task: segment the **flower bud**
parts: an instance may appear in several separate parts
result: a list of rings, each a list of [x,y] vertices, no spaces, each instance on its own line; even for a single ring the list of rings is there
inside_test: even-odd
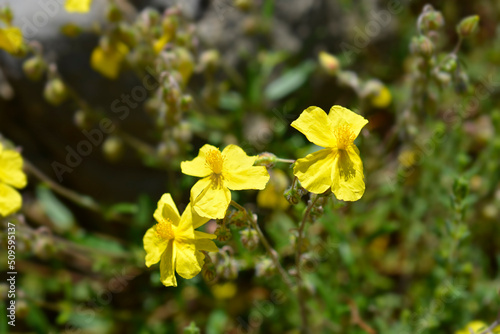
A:
[[[417,37],[413,37],[410,47],[411,52],[415,54],[418,54],[424,57],[429,57],[433,54],[434,50],[434,46],[431,40],[427,37],[423,35],[421,35]]]
[[[277,161],[277,157],[273,153],[265,152],[260,154],[254,164],[254,166],[267,166],[265,167],[270,168],[274,167]]]
[[[234,6],[243,11],[247,11],[251,9],[252,7],[252,1],[250,0],[234,0]]]
[[[214,233],[217,237],[217,240],[220,241],[224,242],[228,240],[232,237],[232,233],[231,232],[227,227],[226,225],[219,225],[216,229]]]
[[[108,9],[107,13],[107,17],[108,21],[113,22],[118,22],[122,20],[123,18],[123,16],[120,10],[116,4],[112,3],[111,3]]]
[[[243,244],[247,249],[251,251],[256,249],[259,243],[259,238],[257,232],[253,229],[249,228],[240,232],[241,234],[241,240]]]
[[[460,37],[463,38],[469,37],[477,31],[479,23],[479,16],[477,15],[473,15],[475,16],[470,16],[463,19],[461,21],[457,26],[457,32]]]
[[[290,204],[295,205],[299,203],[301,197],[297,191],[297,190],[292,187],[289,187],[284,193],[284,195],[286,199]]]
[[[124,147],[123,142],[119,137],[115,136],[109,136],[104,142],[102,147],[103,153],[105,157],[108,161],[115,162],[121,159],[123,155],[124,151]]]
[[[10,25],[12,23],[13,17],[13,13],[10,7],[9,6],[5,6],[5,7],[0,8],[0,20],[4,21],[7,25]]]
[[[58,78],[56,78],[48,81],[45,86],[44,92],[44,96],[47,101],[54,106],[58,106],[66,100],[68,96],[68,92],[66,86],[63,81]]]
[[[37,81],[41,78],[45,71],[47,67],[42,57],[36,56],[26,60],[23,64],[23,70],[25,74],[29,79],[33,81]]]
[[[257,277],[269,277],[273,276],[276,272],[276,267],[275,267],[273,262],[271,259],[267,257],[257,262],[255,268],[255,273]]]
[[[238,274],[238,264],[236,260],[232,258],[228,258],[226,262],[221,266],[218,268],[221,276],[226,279],[229,280],[234,280],[237,278]]]
[[[436,11],[431,5],[426,5],[423,10],[422,14],[418,17],[418,29],[423,33],[431,31],[435,31],[444,26],[444,19],[442,14],[440,11]]]
[[[340,68],[340,64],[338,59],[334,56],[324,51],[321,51],[319,55],[319,61],[321,66],[325,71],[327,73],[333,76],[334,76],[339,72]]]
[[[240,210],[232,210],[227,219],[227,222],[230,223],[239,228],[248,226],[248,220],[245,212]]]
[[[206,255],[205,257],[205,261],[204,265],[202,269],[202,276],[206,282],[210,282],[215,279],[216,275],[216,268],[215,264],[211,260],[210,256]]]
[[[202,71],[206,71],[208,73],[214,73],[217,68],[219,67],[220,63],[220,54],[217,49],[212,49],[203,52],[200,57],[199,64],[200,68]]]

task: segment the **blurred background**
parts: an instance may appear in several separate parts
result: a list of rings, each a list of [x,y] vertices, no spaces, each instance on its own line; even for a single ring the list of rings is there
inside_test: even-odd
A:
[[[209,267],[192,280],[180,280],[177,289],[162,286],[158,266],[145,267],[142,237],[155,222],[152,214],[162,193],[171,193],[181,212],[189,201],[189,189],[197,180],[180,172],[180,161],[193,159],[205,142],[221,148],[232,143],[240,145],[250,156],[269,151],[281,158],[296,159],[319,149],[289,125],[308,106],[318,106],[328,111],[332,105],[343,105],[370,120],[356,141],[364,163],[366,192],[360,201],[348,204],[331,198],[324,206],[324,213],[308,226],[305,263],[311,331],[321,333],[458,333],[474,320],[489,326],[499,316],[500,256],[500,75],[500,3],[493,0],[470,1],[228,0],[150,1],[94,0],[88,13],[67,13],[61,1],[0,1],[0,6],[10,6],[14,25],[22,30],[27,47],[16,54],[0,51],[0,140],[22,151],[29,184],[22,192],[24,208],[17,214],[2,220],[2,232],[8,221],[17,222],[17,321],[15,330],[7,326],[3,310],[0,331],[20,333],[299,333],[298,303],[277,275],[262,246],[248,236],[246,227],[209,222],[204,230],[218,234],[219,254],[212,254]],[[279,164],[270,170],[271,180],[265,191],[233,192],[233,199],[251,209],[287,268],[292,267],[295,236],[308,196],[293,206],[282,196],[294,178],[289,164]],[[5,302],[7,285],[1,283],[0,294]],[[7,240],[2,237],[2,254]]]

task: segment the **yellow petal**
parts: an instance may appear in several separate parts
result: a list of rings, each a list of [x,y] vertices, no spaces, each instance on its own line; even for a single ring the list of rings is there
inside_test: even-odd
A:
[[[163,35],[163,36],[155,41],[153,45],[153,48],[156,54],[158,54],[162,51],[165,46],[170,40],[170,36],[166,35]]]
[[[3,49],[12,54],[16,54],[22,49],[23,43],[23,39],[22,32],[19,28],[15,27],[9,27],[5,28],[0,28],[0,49]]]
[[[345,124],[350,125],[350,129],[354,134],[357,138],[362,128],[369,122],[363,117],[355,113],[348,109],[341,106],[335,105],[330,110],[328,117],[331,121],[334,129]]]
[[[194,231],[195,239],[215,239],[218,237],[215,234],[207,233],[200,231]]]
[[[144,248],[146,252],[145,262],[147,267],[149,267],[154,264],[159,263],[161,256],[167,247],[169,240],[165,240],[157,237],[157,233],[156,233],[154,228],[149,228],[144,236],[143,241]]]
[[[243,149],[236,145],[231,144],[231,145],[226,146],[222,153],[224,159],[224,166],[223,166],[225,173],[226,171],[230,172],[242,169],[246,169],[250,167],[256,162],[257,156],[248,156]]]
[[[212,172],[206,162],[205,158],[207,153],[211,150],[218,150],[217,148],[209,144],[205,144],[199,151],[198,156],[194,159],[190,161],[185,161],[181,162],[181,169],[183,174],[189,175],[197,177],[205,177],[211,174]]]
[[[128,47],[123,43],[120,42],[110,46],[108,50],[104,50],[101,46],[96,47],[93,51],[91,57],[91,65],[93,69],[102,74],[102,75],[111,79],[116,79],[119,75],[122,64],[125,58],[129,51]]]
[[[326,113],[320,107],[311,106],[302,112],[298,119],[291,123],[292,128],[293,127],[305,135],[310,142],[322,147],[333,147],[335,144],[332,123]]]
[[[74,12],[85,13],[89,11],[90,9],[91,4],[92,0],[66,0],[65,5],[65,9],[69,12]]]
[[[334,166],[332,176],[333,183],[332,186],[332,191],[339,200],[350,201],[356,201],[360,199],[364,193],[365,187],[362,162],[359,155],[359,151],[353,144],[346,150],[339,150]]]
[[[170,243],[163,253],[161,257],[160,267],[161,281],[165,286],[177,286],[177,283],[174,270],[176,266],[177,256],[174,243]]]
[[[209,218],[202,217],[192,210],[191,202],[189,203],[182,215],[180,221],[179,226],[176,230],[176,234],[184,238],[193,239],[195,236],[194,229],[204,224],[210,220]]]
[[[473,321],[469,323],[468,323],[466,327],[463,330],[455,332],[455,334],[469,334],[471,333],[470,329],[471,330],[475,333],[480,333],[480,331],[485,329],[489,326],[487,324],[482,321]]]
[[[241,169],[233,171],[229,171],[224,174],[225,179],[225,183],[228,188],[232,190],[257,189],[261,190],[264,189],[270,177],[266,167],[264,166],[254,166],[246,169]]]
[[[194,240],[189,240],[191,241],[176,242],[175,253],[176,251],[176,272],[182,277],[186,279],[190,279],[197,275],[201,270],[201,266],[197,258],[196,254],[197,252]]]
[[[0,183],[0,215],[5,217],[11,214],[17,212],[21,208],[22,204],[22,198],[20,194],[14,189],[4,183]]]
[[[208,239],[204,238],[200,239],[198,239],[195,241],[196,247],[196,249],[202,251],[200,250],[211,252],[218,252],[219,250],[215,243],[212,241]],[[195,233],[197,232],[199,231],[195,231]],[[199,232],[202,233],[204,232]]]
[[[332,171],[337,155],[336,150],[326,148],[308,155],[305,158],[299,159],[295,162],[294,169],[294,174],[299,180],[304,188],[313,193],[320,194],[329,189],[332,185]]]
[[[197,182],[193,187],[191,191],[192,204],[195,212],[200,216],[215,219],[223,219],[231,200],[231,194],[229,189],[220,184],[216,184],[212,183],[211,178],[207,177]]]
[[[166,192],[161,198],[158,202],[157,208],[154,213],[154,217],[158,223],[163,219],[169,218],[171,221],[174,226],[178,226],[180,220],[180,216],[176,206],[170,194]]]
[[[26,186],[26,174],[22,171],[23,161],[21,155],[17,151],[11,150],[4,150],[0,152],[0,182],[3,182],[17,188],[22,188]]]

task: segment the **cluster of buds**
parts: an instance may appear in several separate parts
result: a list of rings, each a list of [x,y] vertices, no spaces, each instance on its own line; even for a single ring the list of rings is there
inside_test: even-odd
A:
[[[225,221],[220,222],[214,233],[217,237],[217,240],[220,241],[224,242],[229,240],[232,236],[232,234]]]
[[[257,262],[255,266],[255,275],[258,277],[271,277],[276,274],[277,271],[275,266],[273,262],[270,258],[266,257],[265,257],[257,261]]]
[[[251,228],[248,228],[241,231],[240,232],[241,240],[243,244],[247,249],[251,251],[256,249],[259,243],[259,237],[256,230],[255,230]]]
[[[323,207],[327,202],[328,199],[331,194],[330,190],[323,194],[311,194],[310,198],[308,202],[308,206],[311,206],[309,217],[310,221],[313,222],[320,218],[324,213],[324,209]]]
[[[308,193],[308,191],[300,185],[299,181],[297,181],[284,192],[284,195],[286,199],[290,204],[294,205],[298,204],[303,196]]]

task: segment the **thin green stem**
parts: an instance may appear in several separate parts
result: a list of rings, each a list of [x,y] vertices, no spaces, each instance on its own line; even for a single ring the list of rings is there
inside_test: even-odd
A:
[[[92,211],[100,213],[102,212],[102,209],[98,203],[94,201],[91,197],[82,195],[76,192],[59,185],[38,169],[34,165],[24,158],[24,165],[27,172],[31,174],[43,182],[56,193],[70,200],[75,203]]]
[[[301,333],[309,333],[308,316],[308,312],[305,300],[304,290],[302,285],[303,281],[302,276],[300,269],[300,265],[301,251],[303,240],[303,232],[308,219],[312,209],[319,198],[320,197],[316,195],[316,196],[307,207],[300,225],[299,226],[297,239],[296,244],[295,260],[296,266],[296,273],[298,289],[298,295],[300,312],[302,323]]]
[[[296,160],[291,159],[287,159],[277,158],[276,161],[279,162],[288,163],[292,164],[296,162]]]
[[[247,219],[251,225],[256,231],[261,241],[278,271],[283,280],[288,287],[293,291],[294,286],[290,278],[281,264],[278,257],[278,253],[272,247],[260,228],[258,224],[252,216],[247,210],[246,208],[233,201],[232,200],[230,204],[239,210],[245,213]]]

